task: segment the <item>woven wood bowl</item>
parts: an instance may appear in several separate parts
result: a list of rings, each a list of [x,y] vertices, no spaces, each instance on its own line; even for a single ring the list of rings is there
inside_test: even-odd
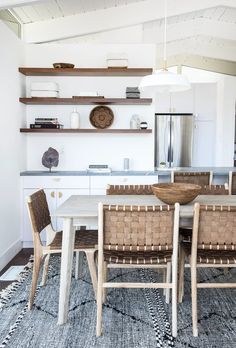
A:
[[[185,183],[162,183],[160,184],[156,184],[152,185],[152,188],[153,192],[156,196],[158,198],[165,203],[169,204],[173,204],[177,202],[181,204],[186,204],[192,201],[197,197],[201,190],[201,186],[193,184]]]

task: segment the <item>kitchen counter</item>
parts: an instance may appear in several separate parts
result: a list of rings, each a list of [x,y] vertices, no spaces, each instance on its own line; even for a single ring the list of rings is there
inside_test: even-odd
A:
[[[207,171],[213,171],[213,175],[222,176],[228,175],[229,171],[236,171],[236,167],[179,167],[177,168],[171,168],[171,169],[165,168],[161,168],[155,171],[113,171],[110,173],[96,173],[84,171],[59,171],[53,170],[52,172],[46,171],[40,171],[36,170],[30,171],[24,171],[20,173],[20,176],[141,176],[145,175],[150,176],[169,176],[171,171],[172,170],[180,171],[184,172]]]

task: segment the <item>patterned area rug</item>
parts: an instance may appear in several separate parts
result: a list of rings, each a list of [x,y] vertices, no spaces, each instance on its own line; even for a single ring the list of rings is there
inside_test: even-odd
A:
[[[27,266],[17,282],[9,289],[0,294],[0,348],[7,347],[17,348],[28,347],[90,348],[94,347],[111,348],[197,347],[208,348],[212,347],[227,348],[236,346],[236,295],[235,290],[199,290],[199,338],[192,338],[190,295],[189,296],[189,273],[187,275],[185,301],[178,308],[178,338],[174,340],[170,334],[170,310],[163,298],[162,291],[145,289],[112,289],[108,291],[107,301],[103,310],[103,336],[96,338],[95,332],[96,322],[96,305],[90,279],[85,262],[84,272],[81,278],[77,282],[73,276],[71,292],[69,317],[68,324],[57,326],[58,299],[59,293],[59,275],[60,259],[57,255],[50,259],[49,276],[46,287],[38,287],[34,306],[31,312],[27,310],[27,302],[31,276],[32,260]],[[109,278],[115,281],[123,280],[136,281],[157,281],[160,276],[157,272],[144,270],[137,271],[131,270],[116,271],[112,270]],[[216,270],[201,273],[202,281],[209,279],[219,281],[225,277],[221,271]],[[231,270],[226,277],[235,279],[235,271]]]

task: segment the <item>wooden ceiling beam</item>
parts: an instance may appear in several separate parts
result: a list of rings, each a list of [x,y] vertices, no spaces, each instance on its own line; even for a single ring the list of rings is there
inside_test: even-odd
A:
[[[37,2],[44,2],[41,0],[1,0],[0,3],[0,9],[7,9],[15,7],[23,6],[28,5],[30,5]]]
[[[236,76],[236,62],[213,58],[191,54],[180,54],[182,55],[177,55],[169,57],[168,56],[167,65],[168,67],[179,66],[184,66],[213,72],[223,74],[234,76]],[[157,68],[161,68],[161,62],[159,62]]]
[[[83,13],[76,14],[72,16],[67,16],[43,21],[39,21],[25,24],[23,30],[24,36],[24,40],[29,43],[37,43],[50,42],[62,39],[107,31],[124,27],[132,26],[160,19],[164,17],[164,3],[162,4],[156,0],[147,0],[142,2],[133,3],[123,6],[119,6],[111,8]],[[168,8],[167,10],[168,16],[176,16],[191,12],[202,10],[208,8],[220,6],[224,6],[236,8],[236,0],[200,0],[196,1],[182,0],[173,0],[168,2]]]

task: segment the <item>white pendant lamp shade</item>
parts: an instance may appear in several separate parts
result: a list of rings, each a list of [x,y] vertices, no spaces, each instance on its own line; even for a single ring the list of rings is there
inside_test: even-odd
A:
[[[186,77],[181,74],[172,73],[165,69],[164,69],[160,71],[156,71],[151,75],[144,76],[139,86],[140,90],[148,91],[154,93],[161,93],[168,92],[170,93],[174,92],[178,92],[187,90],[191,88],[191,86],[189,82]]]
[[[168,93],[184,91],[190,89],[191,86],[186,77],[181,74],[172,73],[167,70],[166,40],[167,36],[167,0],[164,0],[165,9],[164,10],[164,27],[163,56],[163,69],[159,72],[155,71],[152,75],[144,76],[139,86],[141,90],[146,90],[153,93],[158,92],[168,92]]]

